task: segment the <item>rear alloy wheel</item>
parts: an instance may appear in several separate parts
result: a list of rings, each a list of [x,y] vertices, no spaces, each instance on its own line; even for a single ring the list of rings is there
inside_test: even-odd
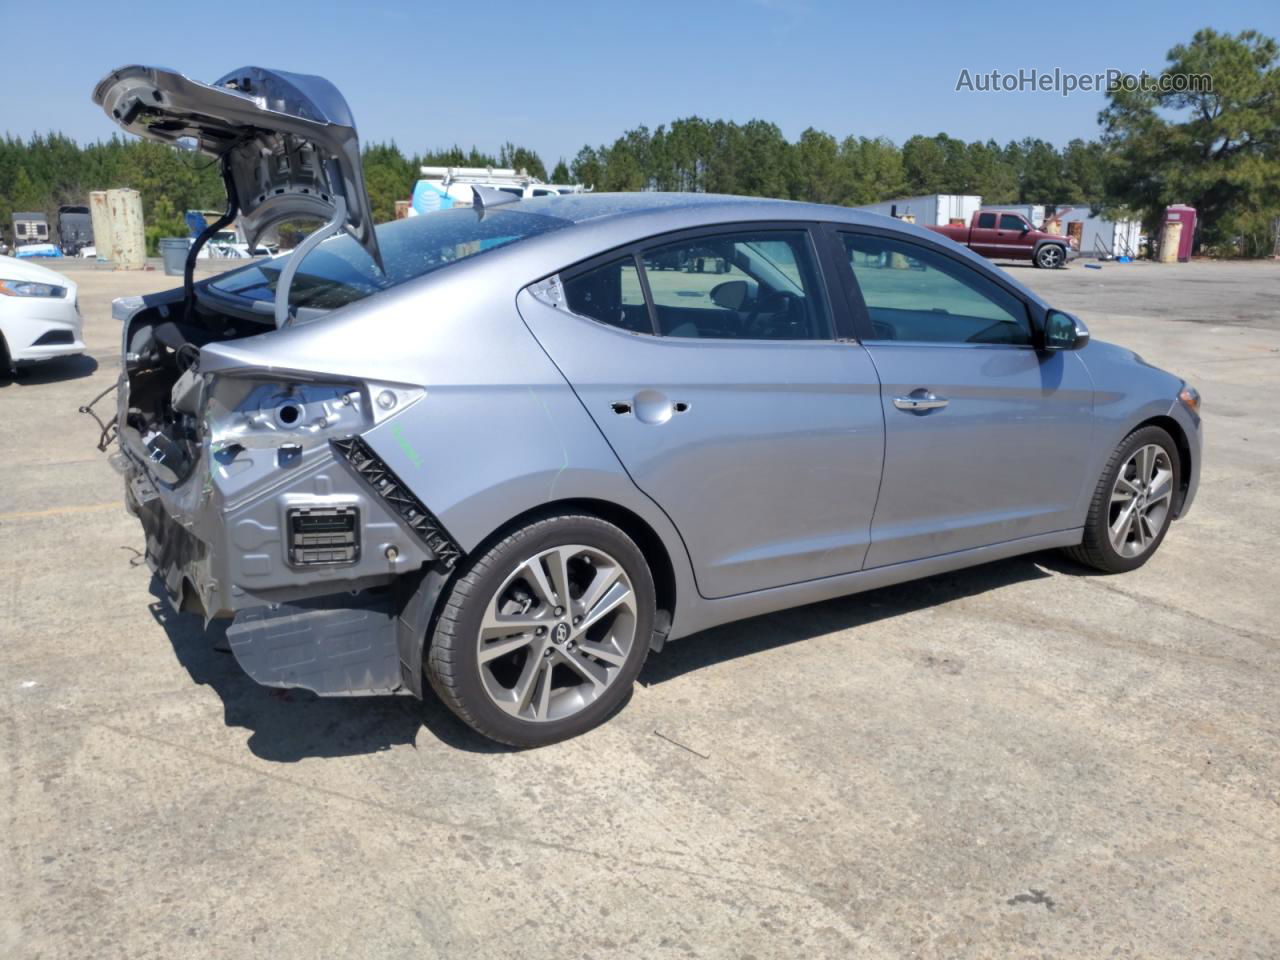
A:
[[[1181,466],[1174,443],[1166,431],[1157,427],[1146,427],[1129,434],[1113,454],[1098,483],[1086,522],[1082,544],[1067,551],[1077,561],[1107,572],[1124,572],[1141,566],[1153,554],[1165,535],[1173,516],[1174,497],[1179,488]]]
[[[1065,261],[1065,251],[1061,246],[1055,243],[1046,243],[1035,253],[1035,262],[1038,267],[1049,269],[1060,267]]]
[[[653,628],[655,597],[651,575],[639,549],[621,529],[589,515],[559,515],[531,523],[488,549],[454,585],[436,626],[428,659],[428,676],[434,688],[459,717],[487,737],[516,746],[538,746],[578,735],[608,718],[625,700],[646,657]]]

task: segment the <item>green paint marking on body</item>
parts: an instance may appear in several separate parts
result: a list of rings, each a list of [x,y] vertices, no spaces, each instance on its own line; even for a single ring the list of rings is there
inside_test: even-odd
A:
[[[552,432],[560,443],[562,451],[562,464],[551,481],[548,499],[554,499],[557,484],[561,476],[569,466],[570,459],[568,450],[560,436],[558,427],[543,399],[532,387],[527,387],[528,392],[539,404],[551,427]]]
[[[392,433],[401,449],[406,455],[414,466],[420,468],[422,464],[421,458],[404,435],[401,429],[398,425],[393,425],[392,429]]]

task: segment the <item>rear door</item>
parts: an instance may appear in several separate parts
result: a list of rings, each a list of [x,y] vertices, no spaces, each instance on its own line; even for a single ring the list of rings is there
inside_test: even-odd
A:
[[[861,337],[880,377],[886,433],[883,477],[866,564],[867,568],[919,559],[1071,528],[1079,522],[1074,509],[1082,488],[1092,429],[1093,383],[1077,353],[1037,351],[1029,305],[993,271],[970,263],[941,247],[872,228],[832,229]]]
[[[865,349],[839,334],[848,310],[834,311],[826,291],[815,238],[805,224],[734,225],[664,237],[577,266],[520,294],[520,314],[570,383],[638,486],[664,509],[681,531],[703,596],[721,597],[860,570],[868,544],[883,455],[883,425],[877,379]]]
[[[978,212],[970,233],[970,247],[977,253],[983,256],[990,257],[996,256],[998,214],[991,212]]]

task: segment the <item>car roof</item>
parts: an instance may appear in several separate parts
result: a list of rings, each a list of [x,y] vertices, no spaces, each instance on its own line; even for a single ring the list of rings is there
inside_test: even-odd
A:
[[[687,220],[690,225],[748,219],[834,220],[869,224],[884,221],[883,216],[843,207],[768,198],[702,193],[648,192],[586,193],[524,199],[508,209],[566,220],[574,223],[631,217],[675,215]]]

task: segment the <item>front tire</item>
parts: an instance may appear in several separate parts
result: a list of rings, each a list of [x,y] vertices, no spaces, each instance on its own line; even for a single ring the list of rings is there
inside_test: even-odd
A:
[[[1175,443],[1167,431],[1155,426],[1147,426],[1130,433],[1118,446],[1104,468],[1091,501],[1081,545],[1066,549],[1067,555],[1081,564],[1109,573],[1127,572],[1145,564],[1159,547],[1173,518],[1173,503],[1181,482],[1181,465]]]
[[[450,589],[430,641],[426,671],[432,687],[451,710],[476,731],[493,740],[517,747],[541,746],[576,736],[604,722],[625,702],[648,653],[655,618],[656,594],[650,570],[640,549],[621,529],[595,516],[581,513],[561,513],[534,520],[497,541],[472,560]]]
[[[1045,243],[1035,254],[1034,261],[1036,266],[1045,269],[1053,269],[1063,266],[1066,261],[1066,253],[1064,248],[1055,243]]]

